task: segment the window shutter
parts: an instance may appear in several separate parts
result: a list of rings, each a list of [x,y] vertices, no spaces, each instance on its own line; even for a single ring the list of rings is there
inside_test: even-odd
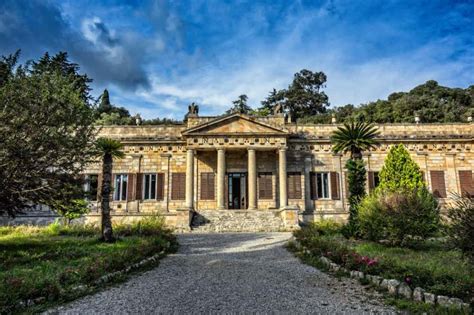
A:
[[[143,198],[143,194],[142,190],[143,184],[143,180],[144,174],[142,173],[138,173],[134,176],[136,177],[135,199],[141,201]]]
[[[369,192],[374,190],[375,186],[374,172],[370,171],[368,173],[368,180]]]
[[[261,199],[272,199],[273,194],[272,183],[272,173],[259,173],[258,178],[258,184],[259,194],[258,198]]]
[[[445,184],[444,171],[430,171],[431,181],[432,191],[435,197],[440,198],[446,198],[446,189]]]
[[[459,173],[460,186],[461,190],[461,194],[463,197],[467,197],[474,196],[474,190],[473,175],[471,170],[460,170]]]
[[[215,179],[214,173],[201,173],[201,200],[214,200],[215,198],[215,189],[214,185]]]
[[[134,201],[135,199],[135,180],[136,174],[134,173],[128,173],[127,193],[127,201]]]
[[[159,173],[157,174],[156,191],[156,199],[159,200],[164,200],[164,173]]]
[[[339,181],[339,174],[336,172],[330,172],[330,176],[331,192],[331,198],[334,200],[338,200],[340,199],[339,186],[340,186]]]
[[[173,173],[172,176],[172,199],[175,200],[184,200],[185,198],[185,173]]]
[[[97,200],[100,201],[101,201],[100,199],[102,188],[102,173],[100,173],[98,174],[98,178],[97,195]]]
[[[301,187],[301,173],[293,172],[295,173],[288,173],[288,178],[287,182],[288,186],[288,198],[291,199],[301,199],[302,192]]]
[[[310,197],[312,200],[316,200],[318,199],[317,192],[317,184],[316,173],[312,172],[310,172]]]

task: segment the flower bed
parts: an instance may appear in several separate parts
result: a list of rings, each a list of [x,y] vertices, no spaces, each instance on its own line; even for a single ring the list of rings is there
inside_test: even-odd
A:
[[[295,232],[295,238],[303,249],[303,255],[319,258],[326,257],[327,261],[323,260],[323,264],[334,270],[357,271],[351,275],[357,278],[361,278],[359,273],[363,274],[365,281],[370,282],[366,275],[380,277],[380,279],[395,280],[412,290],[409,296],[413,296],[414,288],[421,288],[437,296],[447,296],[460,299],[469,303],[473,297],[474,279],[474,273],[472,267],[459,251],[447,248],[445,244],[438,241],[426,242],[420,249],[411,249],[396,247],[390,247],[371,242],[347,240],[340,235],[336,229],[327,230],[319,225],[315,224]]]

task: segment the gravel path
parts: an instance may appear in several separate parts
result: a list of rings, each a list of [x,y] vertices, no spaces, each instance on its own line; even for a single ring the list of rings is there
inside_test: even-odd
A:
[[[283,246],[291,235],[287,233],[247,233],[243,234],[179,234],[180,249],[177,253],[165,258],[157,268],[136,276],[124,283],[91,296],[88,296],[53,311],[51,313],[77,314],[172,313],[180,314],[187,313],[308,313],[331,314],[394,313],[393,309],[383,305],[377,293],[365,290],[363,286],[350,279],[339,280],[307,265],[302,264],[290,253]]]

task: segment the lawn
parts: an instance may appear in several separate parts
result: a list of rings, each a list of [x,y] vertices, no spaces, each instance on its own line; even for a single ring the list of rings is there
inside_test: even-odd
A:
[[[461,252],[450,247],[447,243],[437,240],[426,241],[413,248],[391,247],[377,243],[359,240],[348,240],[338,233],[336,229],[318,228],[311,226],[295,232],[296,239],[309,251],[308,255],[315,257],[323,255],[350,270],[358,270],[373,275],[380,275],[384,278],[405,281],[411,288],[420,287],[432,293],[460,298],[469,303],[474,296],[474,270],[467,259],[462,256]]]
[[[164,228],[160,219],[150,219],[130,226],[116,226],[115,231],[118,238],[116,242],[109,244],[99,241],[99,232],[96,228],[79,226],[65,227],[55,224],[43,228],[22,226],[18,227],[0,227],[0,313],[7,313],[23,311],[17,306],[23,303],[27,306],[34,300],[37,304],[29,310],[41,310],[46,307],[70,300],[93,291],[102,285],[94,284],[100,277],[106,274],[124,269],[146,258],[164,251],[162,256],[177,249],[176,239],[170,231]],[[78,290],[78,286],[91,285],[89,290]],[[115,281],[122,280],[126,276],[119,276],[110,280]]]

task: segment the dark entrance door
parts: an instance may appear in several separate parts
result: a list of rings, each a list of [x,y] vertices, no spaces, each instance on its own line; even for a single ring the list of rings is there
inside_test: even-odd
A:
[[[246,193],[247,185],[246,181],[247,177],[245,173],[228,173],[228,209],[246,209],[247,207]]]

